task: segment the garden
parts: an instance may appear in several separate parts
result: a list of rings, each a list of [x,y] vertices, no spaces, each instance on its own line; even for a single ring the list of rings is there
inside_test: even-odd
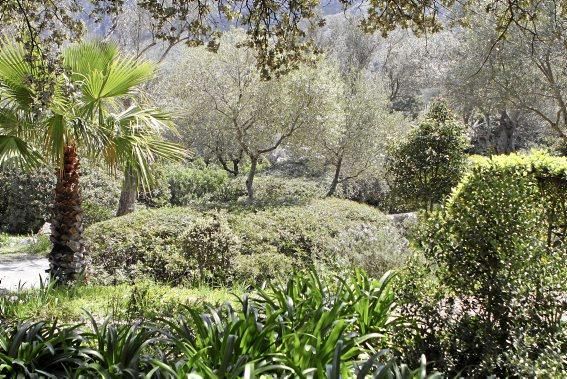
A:
[[[567,108],[564,65],[565,9],[551,1],[504,5],[498,1],[464,2],[462,10],[451,1],[331,2],[290,1],[258,2],[142,1],[77,1],[68,3],[9,0],[0,5],[0,316],[0,377],[5,378],[541,378],[567,378]]]

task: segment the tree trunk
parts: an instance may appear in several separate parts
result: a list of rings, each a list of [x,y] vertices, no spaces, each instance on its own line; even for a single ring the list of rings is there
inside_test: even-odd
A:
[[[342,157],[337,161],[337,165],[335,167],[335,172],[332,183],[326,196],[329,197],[334,195],[339,181],[340,174],[342,163]]]
[[[84,243],[82,239],[83,228],[82,223],[83,214],[81,204],[81,196],[79,182],[79,171],[80,165],[76,147],[71,145],[64,148],[64,160],[62,169],[57,172],[57,182],[55,190],[53,217],[51,224],[51,240],[53,247],[49,257],[50,267],[49,272],[54,279],[61,283],[67,283],[77,279],[86,267]]]
[[[496,138],[496,149],[497,153],[502,154],[509,154],[515,151],[515,137],[517,125],[515,121],[511,119],[507,111],[502,109],[500,116],[499,125]]]
[[[216,156],[218,157],[217,158],[224,170],[235,177],[237,177],[239,173],[239,165],[240,159],[232,159],[231,161],[233,168],[228,167],[227,161],[224,160],[220,154]]]
[[[239,174],[239,167],[240,159],[234,159],[232,160],[233,168],[232,172],[235,177],[237,177]]]
[[[124,179],[122,185],[121,192],[118,209],[116,215],[120,216],[131,213],[134,211],[138,193],[137,188],[137,178],[131,169],[126,169],[124,175]]]
[[[257,167],[258,158],[256,157],[251,157],[251,166],[246,181],[246,187],[249,201],[253,200],[254,196],[253,182]]]

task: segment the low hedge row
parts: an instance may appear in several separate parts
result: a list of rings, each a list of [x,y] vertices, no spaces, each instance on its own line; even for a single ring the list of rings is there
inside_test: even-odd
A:
[[[228,211],[210,210],[201,211],[191,207],[146,210],[93,225],[85,231],[87,245],[92,258],[93,277],[105,281],[128,281],[144,276],[159,281],[173,283],[203,281],[210,283],[225,284],[233,280],[260,281],[314,265],[334,268],[360,266],[376,276],[402,263],[406,256],[404,240],[381,212],[368,206],[341,199],[319,199],[303,205],[266,208],[234,207]]]

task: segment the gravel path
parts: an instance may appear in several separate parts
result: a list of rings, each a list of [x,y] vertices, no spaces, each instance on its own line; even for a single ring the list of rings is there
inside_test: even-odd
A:
[[[48,276],[45,270],[49,268],[49,264],[47,259],[36,255],[26,255],[18,254],[16,255],[4,255],[0,256],[0,289],[9,290],[16,290],[20,287],[29,288],[39,287],[40,283],[40,276],[44,281]]]

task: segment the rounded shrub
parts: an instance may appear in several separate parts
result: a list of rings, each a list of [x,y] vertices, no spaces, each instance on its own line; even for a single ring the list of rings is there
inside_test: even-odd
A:
[[[290,259],[293,268],[305,268],[310,265],[319,264],[334,268],[349,267],[362,267],[370,273],[379,276],[388,270],[400,266],[407,256],[404,240],[383,213],[372,207],[342,199],[329,198],[314,200],[304,205],[269,208],[247,213],[243,216],[239,214],[229,214],[229,221],[242,242],[241,255],[254,257],[269,254],[279,254]]]
[[[22,171],[18,169],[5,169],[0,172],[0,231],[11,233],[17,233],[21,234],[37,232],[45,222],[51,218],[51,210],[50,206],[52,202],[56,179],[53,171],[47,168],[41,168],[33,171]]]
[[[91,279],[100,282],[114,282],[133,281],[139,278],[148,277],[160,282],[166,282],[179,283],[191,274],[189,265],[183,256],[180,244],[180,237],[200,216],[188,208],[161,208],[154,210],[143,210],[95,224],[85,230],[84,236],[86,245],[90,255],[92,266]]]
[[[185,232],[180,237],[182,256],[189,262],[194,261],[197,276],[196,281],[203,282],[226,284],[232,277],[232,272],[234,269],[234,259],[238,251],[239,240],[233,233],[223,215],[214,212],[211,216],[207,215],[203,218],[198,220]]]
[[[190,166],[176,165],[168,166],[166,175],[171,195],[170,200],[171,204],[177,206],[187,205],[196,200],[207,200],[216,195],[221,196],[223,191],[229,182],[229,178],[227,172],[219,168],[205,166],[204,164],[195,163]]]
[[[444,370],[456,374],[458,370],[467,367],[460,375],[479,377],[494,374],[503,377],[517,377],[534,376],[518,372],[513,352],[528,341],[532,349],[534,362],[561,330],[561,318],[565,316],[567,287],[565,262],[567,255],[565,226],[567,222],[567,158],[553,157],[541,152],[535,152],[530,155],[513,155],[488,158],[475,157],[469,171],[455,189],[443,208],[428,221],[420,237],[420,242],[428,262],[411,271],[405,284],[399,287],[401,310],[419,329],[418,333],[411,332],[413,343],[404,342],[404,349],[413,349],[413,356],[424,353]],[[567,346],[563,345],[556,353],[566,355]],[[427,292],[427,281],[435,283]]]
[[[456,120],[449,110],[445,102],[437,101],[432,104],[430,109],[423,120],[416,126],[400,144],[393,146],[389,154],[387,163],[388,181],[390,185],[394,202],[398,211],[422,209],[432,209],[433,205],[442,201],[459,181],[464,171],[466,160],[466,150],[469,144],[466,137],[464,125]]]
[[[304,205],[261,208],[234,206],[225,214],[197,210],[191,207],[158,209],[142,211],[91,226],[85,233],[88,248],[93,260],[94,278],[108,278],[112,280],[129,280],[141,275],[148,276],[160,281],[180,282],[186,280],[227,281],[231,279],[260,281],[266,279],[289,274],[293,269],[300,269],[319,264],[333,269],[361,267],[378,276],[387,270],[399,266],[407,256],[404,240],[381,212],[371,207],[341,199],[320,199]]]

